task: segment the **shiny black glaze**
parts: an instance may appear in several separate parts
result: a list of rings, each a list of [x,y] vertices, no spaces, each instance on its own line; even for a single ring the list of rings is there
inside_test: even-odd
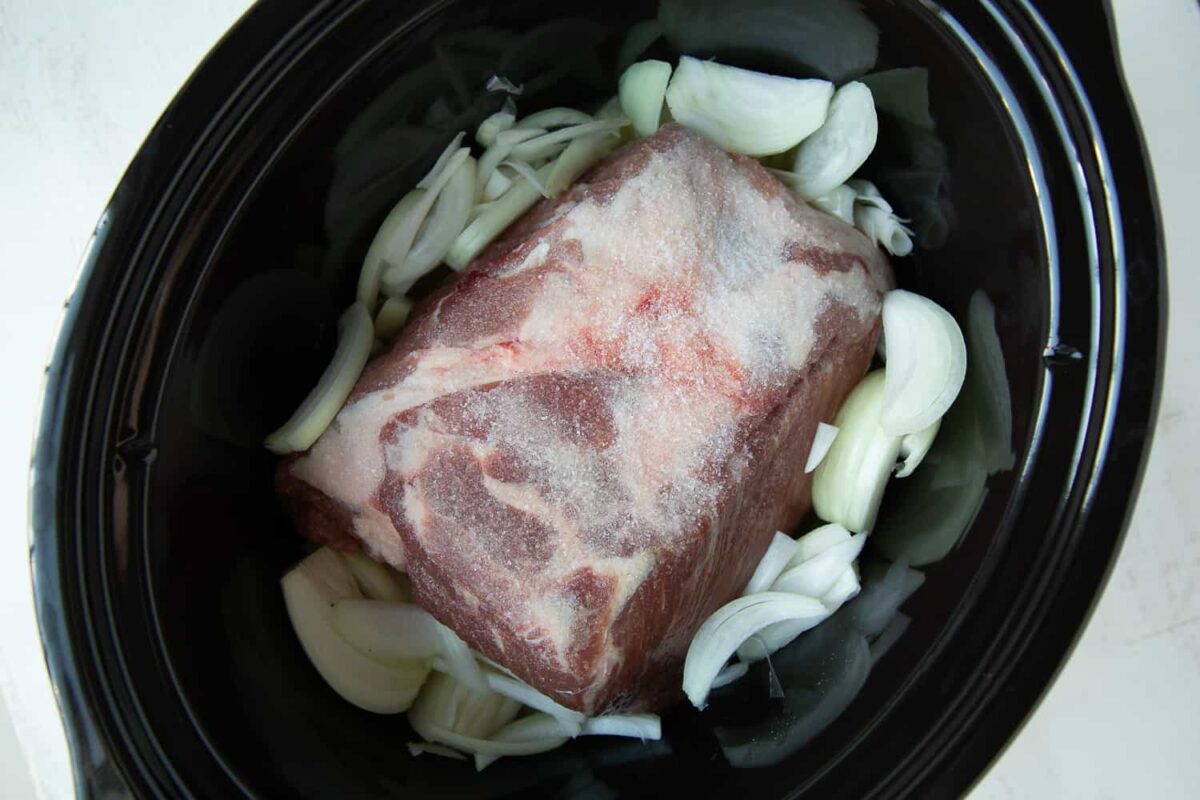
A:
[[[265,2],[252,9],[205,61],[151,133],[96,229],[50,370],[33,474],[33,563],[42,636],[71,737],[81,795],[382,797],[621,796],[853,797],[957,795],[977,778],[1031,710],[1071,648],[1115,558],[1147,450],[1161,373],[1166,279],[1150,177],[1116,64],[1115,45],[1104,9],[1045,3],[1044,18],[1020,0],[946,3],[867,3],[882,30],[885,61],[931,68],[935,116],[949,153],[956,224],[945,246],[898,264],[900,280],[962,314],[971,293],[980,287],[994,300],[1012,394],[1016,468],[990,477],[982,504],[964,538],[905,607],[914,624],[871,675],[851,707],[802,751],[778,767],[736,771],[725,764],[705,718],[686,708],[667,718],[667,745],[582,741],[547,757],[501,761],[480,778],[461,763],[407,756],[405,723],[360,712],[335,697],[308,666],[286,623],[276,579],[300,551],[270,493],[271,457],[251,443],[283,416],[320,367],[352,278],[319,267],[347,223],[327,226],[335,144],[352,118],[397,76],[430,58],[425,45],[434,32],[492,23],[525,29],[553,14],[587,13],[616,28],[649,10],[564,4],[324,2],[305,12],[291,3]],[[198,375],[197,362],[213,329],[247,345],[217,371],[217,386]],[[576,102],[595,94],[575,75],[548,92],[545,101]],[[346,264],[362,254],[362,235],[346,234]],[[214,431],[208,407],[227,424]]]

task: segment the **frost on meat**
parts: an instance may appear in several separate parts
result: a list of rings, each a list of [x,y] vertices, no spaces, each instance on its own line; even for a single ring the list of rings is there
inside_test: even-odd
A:
[[[370,364],[345,407],[311,451],[282,462],[276,486],[302,534],[339,547],[357,547],[410,573],[417,600],[479,651],[565,705],[582,711],[662,709],[678,699],[683,656],[697,627],[744,586],[776,529],[789,530],[809,508],[810,477],[802,470],[818,421],[829,420],[868,365],[878,336],[881,297],[892,281],[885,258],[857,231],[796,201],[754,160],[729,155],[680,126],[670,125],[613,156],[562,197],[539,204],[478,259],[461,279],[426,300],[393,347]]]

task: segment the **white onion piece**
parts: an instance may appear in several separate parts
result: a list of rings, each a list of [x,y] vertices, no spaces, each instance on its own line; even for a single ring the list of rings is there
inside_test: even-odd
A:
[[[941,425],[940,417],[929,426],[919,431],[905,435],[901,439],[899,454],[902,462],[894,475],[898,478],[906,478],[920,465],[931,448],[934,442]]]
[[[785,570],[771,586],[771,591],[790,592],[810,597],[821,598],[828,593],[843,573],[857,558],[865,543],[866,535],[861,533],[853,536],[847,541],[837,544],[810,558]]]
[[[390,288],[394,295],[403,294],[420,275],[393,272],[393,266],[404,264],[425,219],[441,191],[458,169],[471,156],[468,148],[460,148],[451,157],[426,189],[416,189],[400,201],[385,219],[368,249],[360,275],[357,298],[372,309],[377,298],[381,275],[387,270],[392,280]]]
[[[890,203],[886,200],[873,182],[863,179],[847,180],[846,185],[854,191],[856,203],[875,207],[890,213],[894,210]]]
[[[506,160],[499,166],[510,168],[522,178],[530,183],[544,197],[549,197],[550,194],[534,169],[526,162],[514,160]]]
[[[856,227],[876,244],[882,247],[892,255],[900,257],[909,255],[913,249],[912,237],[914,233],[902,223],[900,219],[893,214],[873,205],[856,205],[854,212],[854,222]]]
[[[684,665],[683,690],[695,707],[703,708],[714,680],[730,657],[743,642],[768,625],[786,620],[824,619],[828,612],[817,599],[776,592],[764,592],[735,599],[719,609],[703,623],[690,644]]]
[[[623,112],[629,119],[638,136],[645,137],[651,135],[659,129],[666,92],[672,70],[670,63],[658,60],[647,60],[632,64],[620,75],[618,96]]]
[[[879,423],[885,383],[884,370],[877,370],[867,375],[845,400],[835,420],[840,432],[825,458],[815,471],[812,486],[813,508],[821,519],[839,524],[856,533],[868,532],[873,527],[888,479],[895,464],[900,449],[900,437],[885,433]]]
[[[868,580],[861,594],[848,608],[848,619],[864,636],[873,637],[880,635],[899,608],[925,581],[924,573],[909,567],[902,561],[890,564],[884,574],[873,580]]]
[[[317,383],[286,423],[267,437],[264,443],[267,449],[280,455],[309,449],[327,428],[345,402],[368,360],[374,340],[373,322],[363,303],[353,303],[341,316],[338,323],[338,344],[332,359]]]
[[[819,421],[804,469],[805,474],[812,473],[825,457],[837,436],[839,430],[836,426],[827,424]]]
[[[802,198],[809,199],[825,196],[847,181],[862,165],[875,147],[878,131],[878,122],[870,88],[859,82],[852,82],[844,85],[835,92],[829,104],[827,116],[821,127],[801,143],[797,149],[793,170],[797,178],[793,186]]]
[[[487,209],[473,220],[455,241],[446,255],[445,262],[454,269],[461,270],[497,236],[540,198],[540,193],[524,179],[517,181],[504,195],[491,203]],[[553,165],[546,165],[539,170],[538,174],[546,179],[549,175]]]
[[[467,224],[476,196],[476,162],[468,155],[454,171],[440,193],[414,243],[401,264],[389,267],[382,277],[384,289],[390,297],[402,296],[420,278],[441,262],[446,252]]]
[[[452,676],[460,683],[472,691],[484,693],[490,690],[487,678],[466,643],[451,628],[439,623],[441,638],[440,657],[434,665],[436,669]]]
[[[887,345],[886,380],[880,419],[882,430],[899,437],[927,428],[944,415],[957,396],[964,382],[966,370],[966,346],[961,330],[949,312],[927,298],[905,290],[894,290],[885,295],[882,316]]]
[[[459,131],[439,156],[430,170],[417,184],[416,188],[429,189],[446,168],[450,161],[460,149],[462,141],[465,136],[465,131]]]
[[[724,667],[718,674],[711,685],[711,689],[717,689],[733,683],[745,676],[748,672],[749,666],[746,662],[736,661]]]
[[[345,700],[367,711],[385,714],[399,713],[408,709],[420,690],[429,670],[420,662],[384,664],[365,655],[345,641],[335,630],[332,619],[334,606],[339,600],[362,597],[353,576],[335,551],[322,547],[284,575],[281,583],[288,614],[296,634],[307,656],[327,684]]]
[[[411,312],[414,304],[403,295],[388,297],[381,306],[379,311],[376,315],[374,323],[374,333],[377,338],[383,340],[391,340],[403,326]]]
[[[388,661],[430,659],[439,654],[443,648],[441,626],[427,611],[413,604],[349,598],[337,602],[333,609],[333,626],[345,640],[365,654],[377,659]]]
[[[556,196],[567,189],[584,173],[611,151],[617,143],[616,139],[607,133],[599,133],[574,139],[553,163],[545,185],[550,196]]]
[[[545,130],[589,123],[593,121],[593,117],[585,112],[576,109],[565,107],[555,107],[536,112],[521,119],[515,124],[517,128],[537,128]]]
[[[524,88],[523,84],[514,84],[512,81],[505,77],[493,74],[486,83],[485,87],[488,92],[505,92],[511,95],[522,95]]]
[[[536,138],[546,133],[545,129],[535,128],[515,128],[498,134],[495,143],[488,148],[480,157],[477,168],[477,187],[486,187],[497,167],[510,156],[517,145],[527,140]]]
[[[519,679],[496,673],[490,673],[485,676],[489,690],[507,697],[536,710],[550,715],[568,725],[581,725],[586,718],[584,714],[564,707]]]
[[[858,575],[852,565],[844,568],[841,574],[825,594],[820,597],[821,601],[832,614],[838,610],[841,606],[859,593],[861,586]]]
[[[513,180],[503,173],[502,169],[496,168],[489,177],[483,189],[482,196],[485,201],[495,200],[506,192],[513,184]],[[473,211],[482,208],[478,204]]]
[[[579,730],[564,732],[562,723],[549,715],[534,713],[511,723],[485,742],[475,743],[464,742],[468,749],[475,754],[475,764],[477,771],[481,771],[502,756],[532,755],[552,750],[566,743]]]
[[[743,596],[768,590],[771,585],[787,566],[796,549],[796,541],[791,537],[781,532],[776,532],[767,550],[761,559],[742,593]]]
[[[823,614],[816,616],[799,619],[781,621],[765,627],[738,647],[737,654],[741,661],[748,664],[759,661],[788,645],[797,637],[825,621],[832,613],[821,603]]]
[[[804,534],[796,540],[796,551],[789,566],[795,566],[816,556],[830,548],[851,540],[852,535],[844,526],[834,523],[827,523]]]
[[[475,138],[478,143],[485,148],[493,145],[498,134],[513,127],[516,120],[516,106],[511,97],[506,99],[505,103],[501,110],[494,113],[481,122],[476,131]]]
[[[638,738],[644,741],[661,739],[661,718],[654,714],[645,713],[641,714],[621,714],[603,715],[587,719],[582,726],[581,735],[599,735]]]
[[[406,745],[409,752],[414,758],[426,753],[457,760],[467,760],[465,755],[451,748],[445,746],[424,742],[411,742]]]
[[[790,149],[819,128],[824,121],[833,91],[832,83],[821,80],[801,80],[762,73],[683,56],[670,80],[666,95],[668,108],[676,121],[706,136],[727,151],[757,156],[779,153]]]
[[[396,602],[407,602],[411,600],[409,588],[406,577],[401,576],[389,567],[374,560],[361,552],[341,551],[340,555],[350,571],[363,594],[369,599]]]
[[[630,123],[624,116],[615,118],[596,120],[551,131],[517,144],[512,151],[512,156],[517,159],[529,161],[552,157],[561,152],[570,141],[579,137],[599,133],[610,133],[615,135],[619,129]]]
[[[854,207],[857,194],[854,189],[847,185],[842,185],[835,188],[823,196],[817,197],[809,201],[812,206],[841,220],[849,225],[854,225]]]
[[[521,710],[520,704],[508,698],[489,692],[474,692],[446,674],[433,673],[408,713],[408,721],[415,731],[427,741],[457,746],[438,733],[444,731],[460,736],[483,738],[491,736],[513,720]]]

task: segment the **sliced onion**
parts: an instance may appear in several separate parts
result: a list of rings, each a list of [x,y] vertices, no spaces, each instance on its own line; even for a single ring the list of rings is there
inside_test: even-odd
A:
[[[506,192],[513,184],[513,180],[503,173],[501,169],[497,168],[489,177],[483,189],[482,197],[486,201],[495,200]],[[481,207],[477,204],[473,212]]]
[[[466,644],[454,631],[445,625],[439,624],[441,636],[441,655],[434,663],[434,668],[453,676],[457,681],[472,691],[483,693],[489,691],[489,684],[474,655]]]
[[[369,307],[373,307],[377,298],[380,278],[385,270],[390,271],[393,266],[404,264],[425,219],[441,191],[460,167],[471,156],[468,148],[459,148],[425,189],[416,189],[399,202],[382,224],[367,252],[358,285],[358,299]],[[401,276],[393,273],[391,289],[394,294],[403,294],[412,284],[400,285]],[[410,276],[413,283],[419,276]]]
[[[831,612],[822,604],[823,613],[816,616],[778,622],[767,626],[741,644],[737,650],[738,659],[748,664],[759,661],[788,645],[800,635],[822,623],[830,616]]]
[[[368,599],[395,602],[407,602],[411,599],[409,588],[401,577],[389,567],[374,560],[360,552],[344,551],[338,553],[345,562],[361,591]]]
[[[724,667],[718,674],[711,685],[711,689],[717,689],[733,683],[745,676],[748,672],[750,666],[746,662],[736,661]]]
[[[497,167],[510,156],[517,145],[527,140],[536,138],[546,133],[545,129],[535,128],[516,128],[499,133],[494,144],[485,151],[478,161],[477,174],[477,187],[486,187]]]
[[[343,313],[338,323],[338,345],[333,357],[316,385],[285,424],[268,436],[264,445],[274,453],[281,454],[306,450],[311,447],[330,424],[349,396],[369,357],[374,338],[373,324],[369,313],[363,303],[354,303]]]
[[[820,80],[801,80],[762,73],[683,56],[670,80],[666,95],[667,105],[676,121],[703,134],[727,151],[757,156],[779,153],[790,149],[819,128],[824,121],[833,91],[832,83]]]
[[[475,764],[477,771],[481,771],[500,757],[508,756],[532,755],[555,749],[564,744],[576,733],[564,733],[562,723],[549,715],[534,713],[513,722],[498,732],[488,741],[474,744],[473,749],[468,747],[475,755]]]
[[[895,256],[901,257],[909,255],[913,248],[912,240],[913,232],[908,228],[893,214],[873,205],[856,205],[854,212],[855,226],[874,242]]]
[[[523,118],[516,123],[518,128],[541,128],[543,133],[550,129],[590,123],[594,117],[584,112],[576,109],[564,107],[555,107],[536,112]]]
[[[819,421],[804,469],[805,474],[812,473],[825,457],[837,436],[839,431],[837,427]]]
[[[901,561],[889,565],[884,572],[869,573],[862,592],[847,609],[848,618],[851,624],[865,636],[872,637],[880,635],[899,608],[924,582],[924,575],[920,571],[910,568]]]
[[[423,189],[430,189],[441,175],[452,159],[460,149],[462,141],[465,136],[465,131],[460,131],[451,141],[439,156],[432,168],[418,183],[416,188]]]
[[[685,660],[683,682],[683,690],[695,707],[703,708],[714,680],[730,657],[742,643],[768,625],[786,620],[812,619],[821,620],[828,615],[824,607],[817,599],[776,592],[764,592],[735,599],[719,609],[703,623],[691,643]]]
[[[514,700],[536,710],[550,715],[567,725],[581,725],[586,718],[584,714],[567,708],[520,680],[503,674],[490,673],[485,676],[489,690]]]
[[[376,337],[382,340],[391,340],[402,327],[413,309],[413,303],[403,295],[389,297],[385,300],[375,318],[374,325],[374,332]]]
[[[841,606],[859,593],[861,586],[858,575],[852,565],[844,568],[841,574],[829,589],[820,599],[831,614],[837,611]]]
[[[281,583],[289,618],[306,655],[328,685],[344,699],[365,710],[385,714],[399,713],[408,709],[424,683],[429,668],[418,661],[384,664],[365,655],[345,641],[335,630],[332,618],[334,605],[340,600],[361,597],[353,575],[334,551],[322,547],[284,575]]]
[[[609,133],[599,133],[574,139],[554,162],[546,182],[546,189],[550,196],[556,196],[567,189],[585,172],[598,162],[613,149],[617,142]]]
[[[797,149],[793,170],[797,177],[794,187],[803,199],[810,199],[824,196],[833,191],[851,177],[862,165],[875,147],[878,131],[878,122],[870,88],[859,82],[851,82],[840,87],[834,94],[829,104],[827,117],[821,127],[802,142]]]
[[[388,267],[382,278],[384,289],[390,297],[403,296],[417,280],[441,262],[447,250],[466,226],[476,197],[476,162],[467,155],[453,171],[441,191],[414,243],[401,263]]]
[[[1013,424],[1011,393],[996,323],[994,305],[982,290],[976,290],[969,301],[967,319],[970,374],[967,380],[975,387],[974,396],[978,404],[979,431],[984,451],[985,467],[989,473],[1011,469],[1014,462],[1014,452],[1011,444]]]
[[[813,507],[819,517],[830,522],[835,522],[856,533],[868,532],[874,525],[884,491],[900,450],[900,437],[885,433],[879,423],[885,384],[884,370],[878,370],[867,375],[845,400],[836,418],[840,432],[825,458],[814,472],[812,488]]]
[[[744,596],[768,590],[771,585],[788,564],[796,550],[796,540],[781,532],[776,532],[771,542],[742,593]]]
[[[437,734],[440,730],[460,736],[483,738],[491,736],[513,720],[520,711],[520,704],[508,698],[489,692],[474,692],[446,674],[433,673],[430,677],[408,714],[408,719],[414,730],[427,741],[456,746],[453,742]]]
[[[608,119],[602,119],[562,128],[545,133],[516,145],[512,152],[514,158],[531,162],[556,155],[572,140],[582,136],[606,132],[614,134],[621,128],[628,124],[628,120],[623,117]]]
[[[883,306],[883,325],[887,343],[886,380],[879,423],[883,430],[891,434],[901,436],[926,429],[943,416],[957,396],[963,384],[966,371],[966,346],[961,330],[949,312],[927,298],[905,290],[893,290],[885,296]]]
[[[524,90],[523,84],[514,84],[512,81],[505,77],[493,74],[486,83],[485,87],[488,92],[505,92],[511,95],[521,95]]]
[[[855,190],[846,184],[835,188],[823,196],[817,197],[809,201],[812,206],[841,220],[849,225],[854,225],[854,207],[856,196]]]
[[[544,197],[550,197],[550,194],[536,172],[528,163],[515,160],[505,160],[500,166],[510,168],[522,178],[527,181]]]
[[[919,431],[905,435],[901,439],[899,455],[903,462],[895,473],[896,478],[906,478],[920,465],[931,448],[934,442],[941,425],[941,417],[931,425]]]
[[[847,541],[832,546],[811,558],[789,567],[781,574],[771,586],[771,591],[790,592],[819,599],[824,597],[859,555],[865,543],[866,535],[861,533],[853,536]]]
[[[443,649],[441,626],[428,612],[414,604],[350,598],[337,602],[332,612],[334,627],[345,640],[365,654],[384,661],[412,660],[428,660],[439,654]]]
[[[492,203],[486,210],[473,220],[454,242],[445,258],[445,262],[454,269],[461,270],[493,240],[541,197],[539,191],[523,179],[518,181],[501,197]],[[539,170],[539,176],[548,177],[553,165],[546,165]]]
[[[862,179],[847,180],[846,185],[855,192],[855,203],[875,207],[890,213],[894,210],[890,203],[886,200],[873,182]]]
[[[485,148],[494,145],[498,134],[510,129],[515,125],[517,111],[515,103],[511,97],[506,99],[505,103],[501,110],[490,115],[478,126],[475,136],[476,141]]]
[[[644,137],[652,135],[659,127],[667,88],[672,70],[670,63],[658,60],[647,60],[632,64],[620,75],[618,95],[622,110],[639,136]]]
[[[414,758],[426,753],[457,760],[466,760],[466,756],[459,752],[451,748],[440,745],[424,742],[411,742],[406,745],[409,752]]]
[[[583,724],[581,735],[600,735],[638,738],[644,741],[661,739],[661,720],[658,715],[647,713],[643,714],[619,714],[603,715],[587,719]]]

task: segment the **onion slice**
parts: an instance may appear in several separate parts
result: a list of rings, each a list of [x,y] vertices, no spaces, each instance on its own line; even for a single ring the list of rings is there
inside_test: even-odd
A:
[[[661,739],[661,718],[654,714],[645,713],[641,714],[619,714],[603,715],[587,719],[582,726],[581,735],[600,735],[638,738],[644,741]]]
[[[583,724],[586,718],[584,714],[567,708],[520,680],[503,674],[489,673],[486,677],[487,685],[491,691],[510,698],[524,705],[551,716],[568,726]]]
[[[683,690],[694,706],[703,708],[714,680],[730,657],[742,643],[768,625],[787,620],[822,620],[828,615],[824,606],[817,599],[778,592],[764,592],[735,599],[719,609],[703,623],[690,644],[684,665]]]
[[[898,436],[915,433],[931,426],[945,414],[957,396],[964,382],[966,370],[966,346],[961,330],[949,312],[927,298],[905,290],[894,290],[885,295],[882,313],[887,355],[886,379],[879,422],[881,429],[890,434]]]
[[[339,600],[361,597],[353,576],[337,553],[322,547],[286,573],[281,581],[287,611],[294,630],[307,656],[327,684],[345,700],[367,711],[384,714],[395,714],[409,709],[424,683],[428,670],[424,664],[415,661],[385,664],[366,656],[343,639],[336,631],[332,619],[334,606]]]
[[[521,178],[505,194],[491,203],[487,209],[473,220],[459,236],[446,254],[445,262],[454,269],[461,270],[497,236],[539,199],[540,194],[537,189]],[[538,171],[539,177],[547,178],[553,165],[546,165]]]
[[[771,591],[788,592],[821,599],[831,590],[842,574],[858,557],[865,543],[866,535],[861,533],[850,537],[848,540],[832,546],[810,558],[788,567],[771,586]]]
[[[485,741],[463,742],[463,748],[475,754],[475,764],[477,771],[481,771],[502,756],[532,755],[553,750],[565,743],[579,731],[564,730],[561,722],[546,714],[534,713],[514,721]]]
[[[500,166],[510,168],[522,178],[527,181],[544,197],[550,197],[550,194],[535,170],[526,162],[515,160],[506,160],[501,162]]]
[[[431,188],[438,178],[447,167],[451,160],[460,149],[462,141],[465,136],[465,131],[460,131],[443,150],[428,173],[419,181],[416,188],[425,189]]]
[[[440,658],[434,660],[434,668],[452,676],[460,683],[472,691],[484,693],[489,691],[489,684],[474,655],[464,641],[451,629],[443,624],[439,623],[441,638]]]
[[[741,661],[735,661],[722,669],[715,678],[710,688],[713,689],[721,688],[739,680],[747,674],[749,670],[749,664]]]
[[[809,199],[825,196],[847,181],[862,165],[875,147],[878,133],[878,121],[870,89],[861,82],[851,82],[841,87],[834,93],[829,105],[827,118],[819,129],[801,143],[797,149],[793,170],[796,176],[794,187],[801,197]]]
[[[813,472],[825,457],[837,436],[839,431],[837,427],[819,421],[804,469],[805,474]]]
[[[857,194],[854,189],[847,185],[842,185],[835,188],[823,196],[813,198],[810,202],[812,206],[841,220],[849,225],[854,225],[854,207]]]
[[[354,303],[343,313],[338,324],[338,345],[333,357],[316,385],[285,424],[268,436],[264,445],[274,453],[283,454],[309,449],[326,429],[344,404],[367,361],[374,339],[373,322],[363,303]]]
[[[621,128],[630,123],[623,117],[595,120],[585,123],[546,132],[517,144],[511,152],[514,158],[531,162],[556,155],[572,140],[582,136],[600,133],[614,134]]]
[[[520,704],[508,698],[489,692],[475,692],[446,674],[434,673],[430,677],[408,714],[409,723],[426,741],[458,747],[438,733],[444,731],[460,736],[483,738],[491,736],[513,720],[521,710]]]
[[[477,174],[477,186],[481,190],[486,187],[498,166],[510,156],[517,145],[527,140],[536,138],[546,133],[546,129],[536,128],[516,128],[498,133],[495,143],[484,152],[478,161]]]
[[[414,758],[426,753],[457,760],[466,760],[466,756],[454,749],[441,745],[434,744],[426,742],[411,742],[406,745],[409,752]]]
[[[831,82],[820,80],[803,80],[771,75],[685,56],[680,59],[667,88],[666,102],[675,120],[711,139],[725,150],[755,156],[770,155],[788,150],[818,129],[825,120],[833,89]]]
[[[589,123],[594,121],[592,116],[582,111],[567,107],[554,107],[533,113],[519,120],[515,126],[519,128],[537,128],[545,130]]]
[[[856,205],[854,212],[854,224],[865,235],[892,255],[902,257],[909,255],[913,249],[912,237],[914,232],[903,224],[900,219],[893,214],[873,205]]]
[[[840,524],[850,531],[860,533],[870,531],[874,525],[886,485],[900,450],[900,437],[884,432],[879,423],[885,388],[885,372],[878,370],[867,375],[845,400],[835,420],[840,432],[825,458],[815,471],[812,486],[813,507],[820,519]]]
[[[611,151],[617,142],[609,133],[599,133],[574,139],[554,162],[546,182],[546,189],[550,196],[556,196],[567,189],[584,173]]]
[[[337,602],[333,609],[333,624],[338,633],[354,647],[370,657],[384,661],[413,660],[428,660],[441,653],[443,641],[440,624],[427,611],[413,604],[350,598]]]
[[[476,131],[475,138],[478,143],[485,148],[493,145],[498,134],[512,128],[516,120],[516,106],[511,97],[506,99],[505,103],[501,110],[492,114],[480,123]]]
[[[456,168],[440,192],[414,243],[402,262],[387,269],[382,280],[385,292],[391,297],[402,296],[420,278],[440,263],[448,249],[467,224],[476,196],[476,161],[468,155]]]
[[[622,110],[629,119],[638,136],[644,137],[652,135],[659,127],[668,84],[670,80],[672,69],[669,63],[658,60],[645,60],[630,65],[620,76],[618,95]]]
[[[400,576],[389,567],[380,563],[360,552],[342,551],[339,554],[347,566],[363,594],[369,599],[396,602],[407,602],[411,599],[406,577]]]
[[[743,596],[768,590],[777,578],[787,566],[795,553],[797,544],[795,539],[781,532],[776,532],[767,550],[761,559],[742,593]]]
[[[941,417],[929,426],[917,432],[905,435],[901,439],[899,454],[902,461],[894,476],[901,479],[910,476],[916,468],[920,465],[931,448],[934,442],[941,425]]]
[[[499,75],[493,74],[487,81],[484,88],[489,92],[504,92],[510,95],[521,95],[524,90],[524,84],[515,84],[507,78]]]
[[[385,341],[392,339],[403,326],[411,312],[413,305],[412,301],[401,295],[389,297],[385,300],[375,318],[374,325],[375,337]]]

